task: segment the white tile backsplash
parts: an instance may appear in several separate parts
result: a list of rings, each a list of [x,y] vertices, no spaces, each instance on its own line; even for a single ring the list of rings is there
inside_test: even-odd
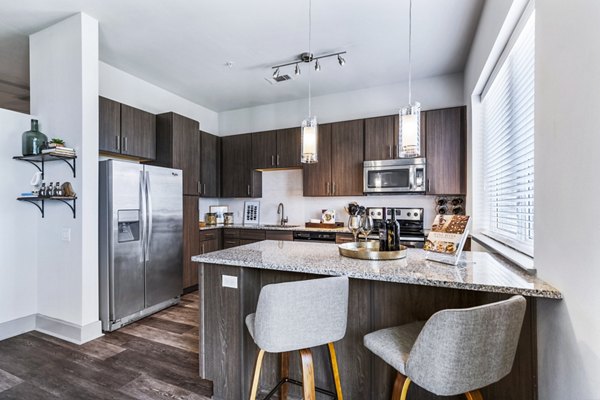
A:
[[[337,220],[346,224],[348,217],[344,210],[344,206],[353,201],[365,206],[408,207],[424,208],[424,222],[426,230],[430,228],[435,214],[434,207],[435,196],[415,195],[385,195],[342,197],[303,197],[303,187],[302,170],[292,170],[270,171],[262,173],[263,183],[263,196],[259,199],[261,207],[260,214],[260,224],[271,224],[278,223],[277,207],[280,202],[285,205],[285,213],[289,220],[288,224],[302,225],[312,218],[320,219],[322,209],[335,209]],[[200,216],[202,220],[210,205],[228,205],[230,210],[234,212],[234,223],[241,223],[243,219],[243,207],[245,199],[238,198],[220,199],[209,199],[201,198],[199,204]]]

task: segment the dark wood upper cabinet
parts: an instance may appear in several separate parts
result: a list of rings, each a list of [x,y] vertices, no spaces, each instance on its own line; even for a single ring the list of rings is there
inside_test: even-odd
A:
[[[200,165],[200,182],[201,196],[206,197],[218,197],[220,193],[220,138],[205,132],[201,132],[200,135],[201,140]]]
[[[155,159],[156,155],[156,120],[155,115],[121,103],[121,153],[130,156],[151,160]]]
[[[198,224],[199,219],[198,196],[183,196],[183,258],[182,262],[183,274],[183,289],[196,285],[198,282],[197,263],[191,261],[192,256],[200,254],[200,232]]]
[[[99,150],[101,151],[115,153],[120,153],[121,147],[121,103],[103,97],[99,97]]]
[[[251,134],[252,150],[252,168],[259,169],[276,168],[277,142],[277,133],[274,129],[273,131],[257,132]]]
[[[181,169],[183,172],[183,194],[188,195],[199,195],[201,190],[200,179],[200,139],[199,123],[193,120],[175,113],[170,112],[162,114],[156,116],[157,130],[157,153],[156,161],[152,164],[173,168]]]
[[[262,197],[262,176],[260,172],[254,170],[252,165],[253,161],[252,154],[252,134],[243,134],[223,137],[221,141],[222,151],[221,192],[222,197]]]
[[[99,151],[121,154],[145,160],[153,160],[156,156],[156,124],[154,114],[149,113],[127,105],[103,97],[99,97]]]
[[[331,148],[332,144],[331,137],[331,124],[318,125],[318,141],[317,146],[318,162],[313,164],[303,164],[303,196],[331,196],[331,177],[332,165]]]
[[[270,131],[252,133],[252,167],[256,169],[287,168],[299,168],[302,166],[300,162],[301,141],[300,134],[300,128],[290,128]]]
[[[393,159],[397,157],[398,129],[398,116],[391,115],[391,116],[378,117],[365,119],[364,129],[365,141],[365,161],[370,160],[382,160]]]
[[[428,194],[466,194],[466,107],[459,107],[427,111],[421,123],[425,125],[424,134],[426,141],[426,154],[427,162]]]
[[[364,129],[364,120],[349,121],[341,122],[331,124],[331,194],[334,196],[342,196],[363,195]]]
[[[290,128],[277,130],[277,150],[275,159],[276,167],[279,168],[298,168],[302,167],[301,160],[301,131],[299,127],[295,128]]]

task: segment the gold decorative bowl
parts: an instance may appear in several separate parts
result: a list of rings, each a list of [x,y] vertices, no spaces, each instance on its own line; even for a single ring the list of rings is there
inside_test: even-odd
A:
[[[357,242],[345,243],[338,246],[340,255],[351,258],[367,260],[395,260],[405,258],[406,256],[407,247],[403,246],[400,246],[400,250],[396,251],[379,251],[379,241],[370,241],[368,242]]]

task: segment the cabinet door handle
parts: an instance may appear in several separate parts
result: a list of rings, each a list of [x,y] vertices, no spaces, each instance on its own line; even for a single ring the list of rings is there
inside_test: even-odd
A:
[[[206,184],[203,184],[203,194],[206,195]]]
[[[201,182],[199,181],[197,181],[197,192],[201,194],[202,193],[201,188]]]
[[[279,154],[277,154],[276,159],[276,165],[279,166],[280,162],[280,158]]]
[[[271,166],[274,166],[275,164],[274,155],[272,155],[271,158]]]
[[[335,182],[333,182],[332,185],[332,195],[335,195],[335,191],[336,185],[335,187]]]
[[[202,254],[205,254],[205,250],[204,243],[202,245]]]
[[[250,196],[250,185],[247,185],[247,195]]]
[[[389,157],[390,159],[394,158],[392,156],[392,147],[393,147],[392,145],[388,145],[389,153]]]
[[[430,180],[428,177],[427,182],[427,190],[425,191],[429,192],[431,190],[430,187]]]
[[[330,184],[328,181],[326,184],[326,194],[329,195],[330,195]]]
[[[115,136],[116,140],[116,150],[119,151],[120,151],[120,142],[121,140],[119,136],[117,135]]]
[[[128,142],[127,141],[127,137],[123,137],[122,139],[123,143],[123,152],[127,152],[128,150],[128,145],[127,147]]]

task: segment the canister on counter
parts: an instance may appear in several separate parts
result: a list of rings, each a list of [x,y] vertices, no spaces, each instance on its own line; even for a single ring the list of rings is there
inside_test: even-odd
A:
[[[232,212],[226,212],[222,215],[224,215],[224,225],[233,225],[234,223],[234,213]]]
[[[210,226],[217,225],[217,214],[215,213],[210,213],[210,212],[205,214],[205,221],[208,226]]]

